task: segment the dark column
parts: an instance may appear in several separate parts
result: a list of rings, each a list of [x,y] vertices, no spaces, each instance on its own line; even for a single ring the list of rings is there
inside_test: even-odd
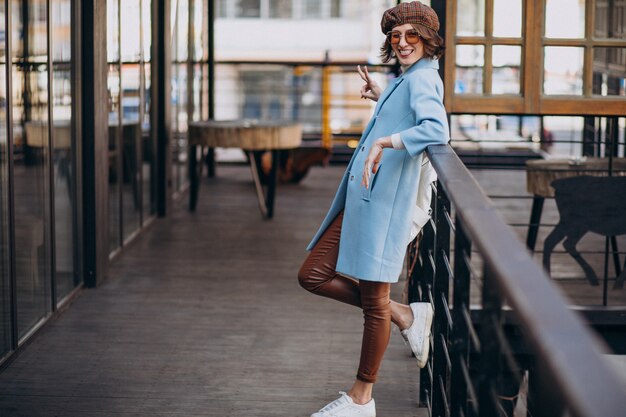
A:
[[[81,5],[81,49],[82,67],[80,73],[81,80],[80,99],[75,105],[82,110],[82,127],[83,207],[83,241],[85,282],[86,286],[93,287],[102,282],[107,276],[108,262],[108,136],[107,90],[106,17],[106,0],[82,0]]]
[[[171,60],[171,47],[170,0],[152,1],[152,38],[151,53],[153,62],[151,75],[152,81],[153,104],[151,113],[152,123],[156,130],[157,142],[157,166],[156,170],[157,176],[157,214],[161,217],[166,216],[171,200],[171,167],[170,154],[171,118],[171,78],[170,74]]]

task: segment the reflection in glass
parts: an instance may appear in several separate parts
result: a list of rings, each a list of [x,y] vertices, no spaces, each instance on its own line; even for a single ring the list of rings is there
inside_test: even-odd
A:
[[[13,45],[12,70],[13,104],[14,192],[15,260],[15,271],[17,282],[17,307],[18,333],[21,338],[41,319],[51,310],[50,283],[50,259],[51,249],[49,245],[50,201],[48,110],[47,25],[47,8],[45,3],[31,0],[26,1],[12,0],[12,31]]]
[[[460,94],[481,94],[483,91],[483,78],[484,56],[484,46],[480,45],[459,45],[456,49],[456,65],[455,88],[455,93]]]
[[[495,37],[521,37],[522,17],[522,0],[494,0],[493,34]]]
[[[8,230],[9,226],[8,215],[8,153],[6,91],[6,43],[5,38],[0,40],[0,358],[11,349],[10,286],[9,266],[10,258],[8,247]],[[5,33],[5,3],[0,1],[0,32]]]
[[[622,39],[626,39],[626,2],[622,1],[597,0],[595,3],[595,36],[605,38]]]
[[[202,103],[202,67],[199,63],[194,65],[193,74],[192,96],[193,102],[193,113],[192,120],[197,121],[201,119]]]
[[[151,67],[150,58],[151,36],[151,0],[142,0],[142,10],[143,46],[143,77],[142,116],[141,171],[142,187],[143,221],[152,215],[156,214],[156,167],[154,155],[155,151],[151,126]],[[205,6],[207,8],[207,0],[204,0]]]
[[[120,72],[118,64],[109,64],[108,78],[109,114],[109,127],[108,131],[109,137],[109,185],[108,189],[109,199],[109,250],[112,252],[121,246],[121,236],[120,223],[121,219],[120,206],[121,202],[120,197],[120,162],[121,154],[120,150],[121,136],[121,130],[119,126],[120,119],[119,115],[120,107]]]
[[[53,131],[53,142],[55,231],[56,300],[58,302],[80,283],[80,276],[74,271],[75,264],[75,241],[76,195],[74,172],[74,151],[72,147],[72,93],[71,70],[71,0],[51,0],[51,20],[53,72],[52,97]]]
[[[175,103],[172,107],[173,112],[172,117],[174,118],[172,125],[177,127],[173,130],[172,153],[173,160],[172,170],[174,181],[176,191],[180,191],[187,180],[186,160],[187,156],[187,129],[188,117],[187,108],[189,98],[187,92],[187,64],[177,64],[173,71],[176,87],[172,91],[172,99]]]
[[[520,75],[521,47],[517,46],[511,46],[495,45],[492,50],[493,56],[492,94],[520,94]]]
[[[544,47],[544,71],[543,92],[547,95],[582,95],[583,54],[584,54],[583,48],[575,47]]]
[[[585,2],[580,0],[546,0],[545,13],[545,36],[548,38],[584,38]]]
[[[457,36],[484,36],[485,32],[485,23],[484,19],[485,15],[485,0],[457,0]]]
[[[156,213],[156,166],[154,162],[154,154],[155,150],[151,130],[150,116],[151,108],[151,92],[150,75],[151,66],[149,62],[143,65],[144,71],[145,88],[143,98],[144,102],[142,130],[142,165],[143,219],[147,219],[150,216]]]
[[[269,14],[270,18],[283,18],[288,19],[292,17],[292,0],[269,0]]]
[[[597,47],[593,49],[593,94],[605,96],[622,96],[626,95],[626,52],[624,48],[609,48]]]
[[[140,172],[138,166],[141,133],[140,124],[140,64],[123,64],[121,77],[122,85],[122,161],[122,203],[123,235],[124,241],[140,227],[141,198],[140,189]]]

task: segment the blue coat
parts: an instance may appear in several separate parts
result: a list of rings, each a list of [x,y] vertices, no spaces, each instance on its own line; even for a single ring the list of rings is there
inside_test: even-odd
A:
[[[329,210],[318,231],[306,250],[311,250],[326,229],[343,208],[344,214],[336,271],[340,274],[362,280],[384,282],[398,282],[410,236],[411,222],[416,205],[422,154],[426,147],[433,144],[446,144],[450,138],[446,112],[443,103],[443,85],[438,73],[438,61],[424,58],[413,65],[401,76],[391,83],[381,95],[372,118],[368,124],[345,172]],[[371,176],[369,189],[361,185],[365,160],[374,141],[398,132],[406,149],[384,149],[379,171]]]

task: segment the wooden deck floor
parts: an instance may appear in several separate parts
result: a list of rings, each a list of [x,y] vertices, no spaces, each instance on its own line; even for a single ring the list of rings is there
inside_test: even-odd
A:
[[[26,349],[0,376],[0,417],[200,416],[285,417],[306,416],[337,396],[337,390],[348,389],[358,366],[362,318],[357,309],[309,294],[297,286],[296,273],[305,255],[304,248],[323,217],[342,172],[342,168],[314,169],[300,186],[280,186],[274,221],[261,220],[247,167],[220,167],[217,180],[203,180],[197,214],[191,214],[181,205],[170,218],[158,221],[114,264],[109,280],[97,290],[84,290],[69,309],[43,329]],[[379,416],[392,417],[426,416],[425,410],[417,408],[418,371],[414,360],[394,330],[374,394]],[[402,282],[394,286],[394,298],[398,299],[403,286]]]

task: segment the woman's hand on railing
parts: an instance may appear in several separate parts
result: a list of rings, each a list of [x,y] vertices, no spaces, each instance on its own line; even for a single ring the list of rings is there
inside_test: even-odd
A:
[[[366,83],[361,89],[361,98],[370,99],[377,102],[382,92],[381,88],[376,81],[372,80],[369,74],[367,67],[365,65],[362,70],[360,65],[358,65],[357,70],[359,74],[362,79]]]

